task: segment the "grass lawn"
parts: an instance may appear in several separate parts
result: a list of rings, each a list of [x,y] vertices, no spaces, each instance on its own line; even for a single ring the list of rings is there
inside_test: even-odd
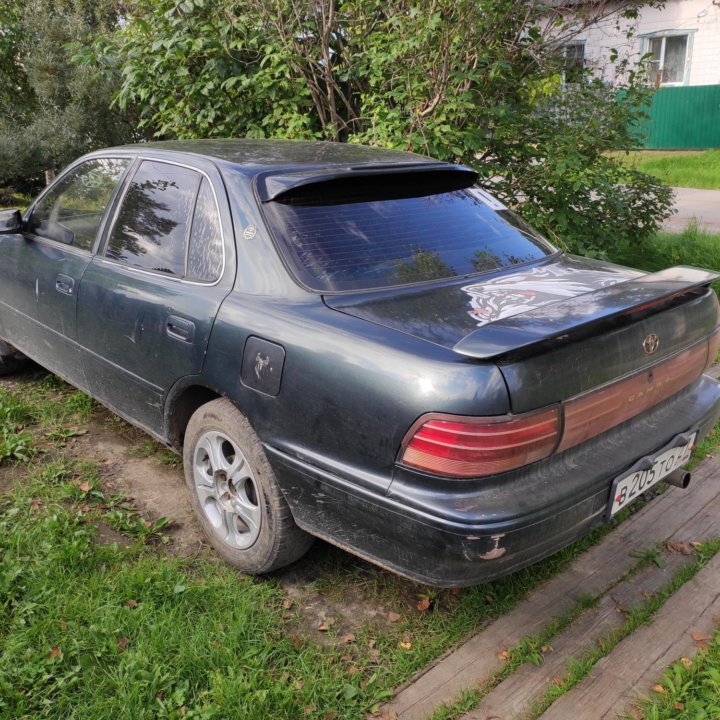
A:
[[[0,189],[0,209],[15,207],[25,211],[34,198],[24,194],[12,191],[7,191],[1,188]]]
[[[707,269],[720,271],[720,235],[702,231],[695,225],[691,225],[680,234],[661,232],[650,242],[644,245],[623,246],[615,249],[611,254],[613,261],[626,265],[649,271],[660,270],[675,265],[690,265]]]
[[[201,718],[357,720],[389,695],[392,689],[490,618],[506,612],[537,583],[553,574],[606,531],[602,530],[545,562],[494,583],[458,591],[432,589],[405,581],[332,548],[320,553],[309,586],[317,602],[354,602],[382,609],[380,617],[367,620],[350,634],[329,620],[320,640],[287,590],[297,569],[260,579],[244,577],[206,551],[193,558],[176,555],[163,518],[146,518],[130,498],[114,494],[103,481],[102,468],[74,450],[73,438],[80,435],[92,417],[108,417],[90,399],[50,376],[37,374],[12,386],[0,385],[0,713],[1,719],[40,718],[123,720]]]
[[[700,651],[693,661],[683,657],[666,672],[661,683],[655,689],[652,699],[645,703],[642,709],[646,720],[688,720],[703,719],[712,720],[720,717],[720,633],[710,641],[705,649]]]
[[[655,176],[668,185],[675,187],[682,187],[706,189],[720,189],[720,150],[709,150],[705,151],[639,151],[627,153],[615,153],[616,157],[620,158],[624,164]]]
[[[505,613],[540,582],[554,574],[607,531],[606,527],[544,562],[495,582],[458,591],[438,590],[411,583],[321,543],[301,596],[290,592],[304,571],[293,568],[259,580],[242,576],[207,551],[191,558],[176,552],[165,518],[148,517],[143,509],[108,485],[101,466],[72,445],[91,425],[117,423],[87,397],[49,375],[37,371],[12,384],[0,384],[0,720],[38,719],[87,720],[263,719],[355,720],[364,716],[417,671],[492,618]],[[618,252],[614,260],[650,270],[681,263],[720,268],[719,238],[690,229],[681,236],[661,235],[645,249],[629,248]],[[301,607],[308,597],[329,607],[353,603],[376,609],[350,631],[328,618],[321,633]],[[692,696],[676,702],[700,702],[720,675],[720,653],[713,644],[707,660],[697,660],[683,686]],[[534,656],[530,646],[517,652],[517,665]],[[649,706],[647,718],[680,716],[655,714],[661,706]],[[712,452],[717,436],[701,452]]]

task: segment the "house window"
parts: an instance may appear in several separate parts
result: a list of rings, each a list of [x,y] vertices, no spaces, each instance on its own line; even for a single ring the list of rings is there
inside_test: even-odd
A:
[[[655,85],[662,85],[683,84],[687,82],[691,41],[691,35],[687,33],[666,33],[644,37],[645,44],[644,52],[650,56],[650,76]]]
[[[582,78],[585,65],[585,45],[584,41],[579,41],[563,46],[564,66],[564,82],[571,83],[579,82]]]

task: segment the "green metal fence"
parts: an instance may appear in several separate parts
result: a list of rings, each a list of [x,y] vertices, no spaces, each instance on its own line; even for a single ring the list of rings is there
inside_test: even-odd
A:
[[[720,85],[659,88],[654,94],[649,112],[649,119],[638,129],[644,148],[653,149],[720,148]]]

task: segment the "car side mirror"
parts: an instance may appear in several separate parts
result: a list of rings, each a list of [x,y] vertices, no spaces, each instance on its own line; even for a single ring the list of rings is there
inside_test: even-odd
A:
[[[8,210],[0,211],[0,234],[18,233],[22,231],[23,225],[22,215],[19,209],[10,209]]]

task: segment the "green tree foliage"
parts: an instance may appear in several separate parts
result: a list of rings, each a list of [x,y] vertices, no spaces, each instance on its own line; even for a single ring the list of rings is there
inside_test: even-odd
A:
[[[118,17],[115,3],[109,0],[3,0],[0,17],[0,184],[14,184],[25,188],[40,184],[43,171],[58,169],[83,153],[95,148],[124,142],[137,136],[136,123],[129,118],[131,114],[110,109],[111,100],[118,87],[119,75],[106,65],[101,72],[89,62],[79,62],[75,55],[92,46],[99,34],[112,32],[117,28]]]
[[[584,253],[601,255],[617,241],[639,242],[653,234],[670,206],[670,192],[645,175],[624,168],[606,152],[634,146],[631,128],[647,103],[649,92],[641,71],[617,58],[617,76],[623,80],[612,89],[582,70],[567,72],[559,47],[619,5],[599,0],[574,5],[573,17],[562,13],[565,4],[526,0],[240,0],[132,0],[122,27],[99,43],[100,63],[112,68],[122,63],[123,82],[117,99],[120,108],[139,107],[144,127],[158,137],[266,136],[360,142],[404,149],[475,167],[483,184],[556,240]],[[622,15],[632,18],[641,2],[622,3]]]

